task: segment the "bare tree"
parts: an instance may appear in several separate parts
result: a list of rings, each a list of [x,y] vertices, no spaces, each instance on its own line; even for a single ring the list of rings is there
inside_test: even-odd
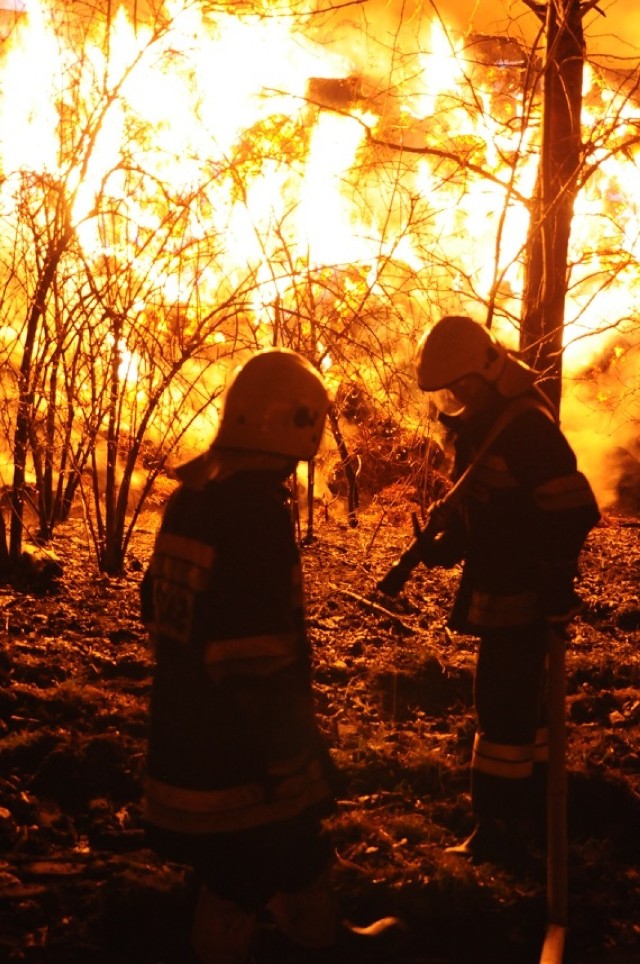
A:
[[[251,270],[239,273],[237,282],[208,289],[211,302],[203,306],[195,284],[216,258],[215,234],[194,241],[189,225],[207,207],[205,180],[187,195],[140,168],[136,155],[149,143],[149,129],[130,116],[129,148],[114,150],[114,163],[87,194],[98,150],[103,147],[112,117],[122,111],[122,90],[144,58],[167,56],[166,40],[171,24],[162,19],[118,70],[108,58],[110,22],[99,19],[105,59],[96,65],[89,56],[76,20],[63,21],[64,41],[75,54],[72,67],[54,81],[60,86],[57,174],[19,171],[14,174],[11,202],[4,221],[14,227],[12,250],[7,250],[4,264],[17,299],[6,305],[20,341],[21,355],[13,367],[15,421],[7,427],[12,435],[13,470],[9,498],[9,542],[3,541],[5,563],[17,564],[22,552],[28,467],[33,471],[39,540],[49,540],[56,524],[67,516],[76,491],[82,490],[100,567],[108,571],[120,570],[136,511],[127,530],[125,520],[133,473],[153,416],[165,412],[165,454],[155,460],[139,490],[143,499],[164,463],[165,455],[222,387],[218,376],[208,391],[203,376],[212,365],[241,347],[238,319],[254,281]],[[161,280],[182,273],[193,287],[183,304],[167,298]],[[128,384],[132,364],[140,367],[147,393],[143,404]],[[82,481],[87,470],[93,478],[89,487]],[[148,220],[152,204],[161,215]],[[25,313],[24,323],[15,317],[21,306]],[[219,164],[207,177],[220,177]]]
[[[62,284],[65,265],[71,252],[77,257],[77,224],[72,213],[87,175],[97,140],[127,78],[147,50],[138,51],[114,83],[106,71],[98,81],[95,92],[97,99],[85,101],[81,95],[81,74],[88,61],[81,48],[76,63],[64,76],[52,78],[52,89],[58,93],[60,114],[58,155],[54,160],[57,173],[16,172],[15,179],[13,217],[17,218],[21,240],[29,246],[21,263],[26,270],[20,285],[25,296],[22,303],[26,318],[20,332],[22,353],[17,373],[17,403],[13,441],[13,477],[11,487],[8,559],[15,564],[22,554],[26,483],[30,438],[35,441],[38,403],[47,394],[40,389],[50,373],[49,388],[56,385],[61,347],[57,320],[49,321],[56,302],[56,288]],[[36,471],[42,482],[53,480],[50,445],[43,467],[38,457],[42,449],[36,445]],[[42,492],[41,508],[45,515],[50,511],[50,494]],[[47,434],[51,441],[54,416],[50,413]],[[46,536],[50,525],[42,518],[41,533]],[[151,35],[150,44],[158,43],[161,31]]]
[[[531,213],[527,267],[520,341],[526,359],[543,374],[547,394],[559,410],[562,390],[562,362],[565,304],[568,282],[568,254],[574,202],[578,191],[582,152],[581,108],[585,47],[582,22],[583,14],[596,3],[579,0],[549,0],[545,7],[533,0],[524,0],[544,20],[545,54],[543,73],[542,135],[539,172]]]

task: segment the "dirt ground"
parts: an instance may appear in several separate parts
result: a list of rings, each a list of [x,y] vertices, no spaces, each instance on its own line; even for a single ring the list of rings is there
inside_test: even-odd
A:
[[[388,913],[400,916],[407,927],[386,952],[385,964],[525,964],[538,961],[546,923],[546,861],[540,853],[516,871],[485,864],[474,866],[442,853],[471,828],[468,768],[474,725],[472,690],[475,640],[450,634],[444,624],[458,573],[418,569],[402,594],[390,599],[375,592],[375,583],[410,538],[410,521],[402,497],[392,486],[350,525],[334,509],[316,514],[313,541],[303,547],[309,627],[315,654],[315,683],[319,718],[346,778],[346,793],[330,823],[336,846],[335,886],[345,915],[359,925]],[[140,822],[140,797],[145,748],[146,712],[152,663],[137,611],[138,586],[158,519],[150,512],[139,527],[125,577],[98,576],[86,552],[84,534],[78,523],[58,534],[54,546],[64,568],[61,578],[0,588],[0,961],[62,964],[187,964],[185,935],[192,894],[189,877],[181,867],[162,865],[146,847]],[[575,621],[567,657],[569,868],[569,921],[565,959],[570,964],[626,964],[640,960],[640,531],[637,518],[609,516],[592,534],[582,557],[584,612]],[[265,920],[259,947],[263,961],[284,962],[284,951]]]

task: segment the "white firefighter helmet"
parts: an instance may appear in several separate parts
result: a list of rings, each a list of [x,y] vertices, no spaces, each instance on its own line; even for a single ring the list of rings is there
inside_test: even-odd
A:
[[[422,336],[418,347],[417,370],[418,385],[423,391],[434,392],[448,387],[465,376],[476,374],[482,377],[486,382],[494,384],[502,396],[511,397],[524,393],[533,385],[537,377],[537,373],[509,353],[485,326],[466,316],[452,316],[444,316]]]
[[[296,460],[311,460],[315,455],[319,446],[330,401],[327,389],[319,372],[300,354],[291,350],[279,348],[260,351],[247,361],[236,373],[227,391],[220,426],[212,446],[213,450],[228,449],[277,455]]]

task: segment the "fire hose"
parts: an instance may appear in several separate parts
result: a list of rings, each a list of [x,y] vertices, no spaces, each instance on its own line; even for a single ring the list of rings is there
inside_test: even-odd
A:
[[[560,964],[563,958],[567,921],[568,866],[567,852],[567,784],[566,761],[566,683],[565,660],[566,640],[561,628],[548,624],[548,703],[549,729],[549,758],[547,804],[547,927],[539,964]]]

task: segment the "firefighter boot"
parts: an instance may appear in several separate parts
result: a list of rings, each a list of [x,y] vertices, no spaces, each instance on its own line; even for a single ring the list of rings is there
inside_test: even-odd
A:
[[[487,818],[481,818],[468,838],[459,844],[446,848],[445,853],[465,857],[476,863],[488,862],[500,864],[504,866],[517,866],[524,862],[527,846],[527,835],[521,822]]]
[[[230,901],[220,898],[203,884],[199,893],[194,915],[191,934],[191,945],[199,964],[245,964],[249,959],[249,952],[256,921],[256,915],[243,909]]]
[[[339,925],[336,900],[330,885],[328,870],[304,888],[297,892],[277,892],[267,905],[279,930],[294,944],[310,949],[321,949],[333,946]]]
[[[268,907],[280,932],[291,942],[289,953],[285,958],[288,964],[353,964],[353,962],[382,961],[386,964],[390,957],[390,948],[397,940],[405,927],[398,918],[390,917],[383,918],[365,927],[360,927],[339,918],[336,898],[331,888],[329,875],[327,871],[301,891],[294,893],[279,892],[269,903]]]

